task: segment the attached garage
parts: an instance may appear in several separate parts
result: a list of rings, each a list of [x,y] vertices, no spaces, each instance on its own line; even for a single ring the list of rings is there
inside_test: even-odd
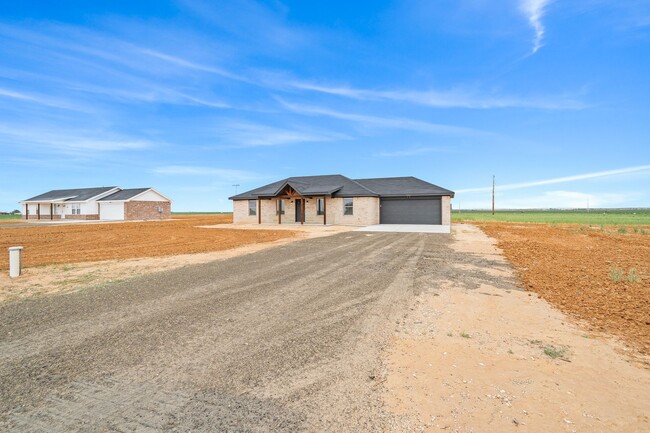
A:
[[[102,220],[125,220],[124,206],[124,202],[99,202],[99,218]]]
[[[162,220],[171,218],[171,200],[161,194],[152,188],[140,188],[136,189],[124,189],[103,198],[98,201],[100,208],[100,220]]]
[[[381,198],[380,203],[380,224],[415,224],[438,225],[442,224],[442,202],[441,197],[393,197],[389,198]]]

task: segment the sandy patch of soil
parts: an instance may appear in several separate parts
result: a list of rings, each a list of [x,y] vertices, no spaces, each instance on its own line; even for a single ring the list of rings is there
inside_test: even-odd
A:
[[[224,250],[193,254],[185,254],[161,257],[149,257],[134,259],[73,263],[25,268],[20,278],[10,279],[7,272],[0,273],[0,302],[27,298],[40,295],[75,291],[90,286],[127,279],[146,274],[183,267],[189,265],[211,262],[248,254],[299,240],[325,236],[351,230],[351,228],[333,226],[325,228],[307,226],[291,232],[291,236],[267,242],[249,244]],[[270,227],[265,227],[260,230],[275,230]],[[242,230],[250,230],[252,227],[242,227]],[[228,225],[224,225],[226,230],[230,230]]]
[[[585,330],[533,293],[508,287],[516,279],[502,274],[507,265],[498,255],[494,242],[474,227],[456,225],[454,247],[463,253],[485,258],[484,283],[468,285],[461,279],[451,278],[447,281],[432,285],[415,300],[409,313],[399,325],[386,353],[385,402],[390,411],[412,419],[412,431],[489,432],[519,431],[532,432],[650,432],[647,404],[650,399],[650,372],[620,353],[627,350],[616,341]],[[497,266],[504,282],[499,284],[490,270]],[[470,271],[479,279],[477,260]]]
[[[0,218],[0,225],[10,224],[14,224],[24,222],[24,220],[20,219],[4,219]]]
[[[30,267],[55,264],[64,264],[150,257],[157,257],[226,250],[250,244],[263,243],[294,236],[294,232],[283,230],[207,230],[196,226],[215,224],[230,223],[232,219],[231,215],[193,215],[165,221],[60,225],[38,225],[38,223],[25,227],[12,227],[0,229],[0,251],[5,251],[8,246],[20,245],[24,247],[23,256],[24,267]],[[0,255],[0,270],[8,270],[8,254],[4,253]]]
[[[645,355],[650,355],[650,235],[644,235],[638,228],[636,234],[628,228],[626,233],[619,233],[616,228],[592,229],[585,226],[571,225],[517,224],[490,223],[479,225],[489,235],[496,239],[506,258],[517,268],[519,277],[527,290],[533,291],[552,304],[573,317],[586,322],[591,330],[612,333],[621,338]],[[619,276],[622,281],[615,281]]]

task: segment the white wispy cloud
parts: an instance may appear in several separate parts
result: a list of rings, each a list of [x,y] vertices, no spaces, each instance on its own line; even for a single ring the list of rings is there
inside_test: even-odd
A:
[[[198,63],[176,56],[151,49],[139,47],[132,45],[136,51],[138,51],[144,54],[166,62],[183,68],[215,74],[233,80],[251,83],[252,81],[245,76],[233,73],[223,68]]]
[[[0,142],[10,146],[29,146],[29,148],[43,149],[55,152],[78,155],[90,155],[102,152],[109,152],[146,149],[155,146],[152,142],[147,140],[121,136],[116,134],[99,130],[90,130],[84,131],[37,128],[33,125],[19,127],[0,124]]]
[[[581,109],[587,107],[584,103],[571,96],[563,95],[542,98],[534,97],[521,98],[506,96],[487,96],[468,91],[456,90],[445,91],[429,90],[416,91],[403,89],[391,90],[383,90],[363,89],[346,86],[331,86],[306,82],[292,81],[288,85],[298,89],[339,96],[357,100],[372,101],[383,101],[404,102],[438,108],[494,109],[499,108],[533,108],[554,110],[567,109]]]
[[[384,151],[374,154],[374,156],[379,157],[405,157],[414,156],[431,153],[444,153],[452,151],[451,147],[437,146],[435,147],[418,147],[400,150],[390,151]]]
[[[238,148],[288,145],[300,143],[336,141],[341,140],[348,140],[352,138],[348,135],[340,133],[300,128],[291,128],[273,127],[254,123],[240,122],[227,122],[219,126],[219,131],[220,141],[227,147],[240,147]]]
[[[536,53],[543,45],[543,40],[545,29],[542,20],[546,10],[546,7],[550,4],[552,0],[520,0],[520,9],[527,18],[535,33],[535,35],[533,43],[532,54]]]
[[[26,93],[4,88],[0,88],[0,98],[5,98],[37,104],[40,105],[53,108],[57,108],[76,111],[88,111],[88,108],[83,108],[76,104],[66,101],[60,100],[46,96]]]
[[[321,107],[291,103],[280,98],[276,98],[280,104],[290,111],[300,114],[321,116],[344,120],[374,128],[408,130],[413,131],[433,133],[453,135],[493,135],[489,132],[471,128],[457,126],[423,121],[398,117],[386,117],[344,112]]]
[[[206,176],[235,181],[253,180],[259,177],[257,174],[244,170],[228,169],[205,166],[183,165],[168,165],[157,167],[151,170],[153,174],[175,176]]]
[[[619,175],[646,171],[650,171],[650,165],[643,165],[641,166],[636,166],[619,169],[603,171],[563,177],[559,177],[550,179],[501,185],[497,185],[496,190],[501,191],[522,189],[547,185],[578,181],[603,177]],[[491,186],[483,187],[456,190],[457,193],[487,192],[492,190]]]

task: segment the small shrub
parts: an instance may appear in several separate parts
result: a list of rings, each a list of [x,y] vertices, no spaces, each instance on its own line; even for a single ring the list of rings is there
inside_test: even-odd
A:
[[[627,229],[625,227],[621,227],[618,229],[618,233],[624,234],[627,233]]]
[[[642,235],[648,235],[650,232],[649,232],[646,230],[645,229],[641,229],[640,231]]]
[[[615,283],[617,283],[623,281],[623,270],[619,268],[612,268],[610,271],[610,280]]]
[[[561,358],[564,357],[565,353],[565,349],[561,348],[557,348],[553,346],[549,345],[544,347],[543,352],[548,356],[553,359]]]
[[[447,335],[447,336],[452,337],[453,335],[453,333],[452,332],[448,332]]]
[[[468,333],[464,332],[461,332],[460,335],[461,337],[466,338],[471,338],[471,337]]]
[[[633,230],[634,233],[638,233],[639,232],[639,228],[638,227],[634,227]]]
[[[627,276],[626,278],[627,282],[634,283],[638,282],[638,277],[637,272],[635,268],[632,268],[628,270]]]

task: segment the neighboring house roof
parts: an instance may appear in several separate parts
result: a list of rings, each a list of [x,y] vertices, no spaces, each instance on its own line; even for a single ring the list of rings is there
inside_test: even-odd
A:
[[[25,202],[42,201],[85,201],[101,195],[111,191],[119,187],[111,186],[113,187],[106,187],[84,188],[76,189],[54,190],[45,193],[23,201]]]
[[[381,196],[385,197],[396,196],[426,196],[447,195],[454,196],[454,192],[414,177],[410,176],[408,177],[374,178],[366,179],[357,179],[356,181],[362,185],[374,191]]]
[[[372,197],[387,196],[429,196],[454,195],[454,192],[413,177],[379,178],[353,180],[341,175],[325,175],[321,176],[312,176],[292,177],[279,181],[230,197],[233,200],[252,199],[273,197],[281,194],[285,187],[289,186],[303,196],[318,195],[330,195],[334,197],[352,197],[367,196]]]
[[[133,189],[125,189],[121,190],[102,198],[97,201],[125,201],[130,199],[142,193],[152,189],[153,188],[137,188]]]

